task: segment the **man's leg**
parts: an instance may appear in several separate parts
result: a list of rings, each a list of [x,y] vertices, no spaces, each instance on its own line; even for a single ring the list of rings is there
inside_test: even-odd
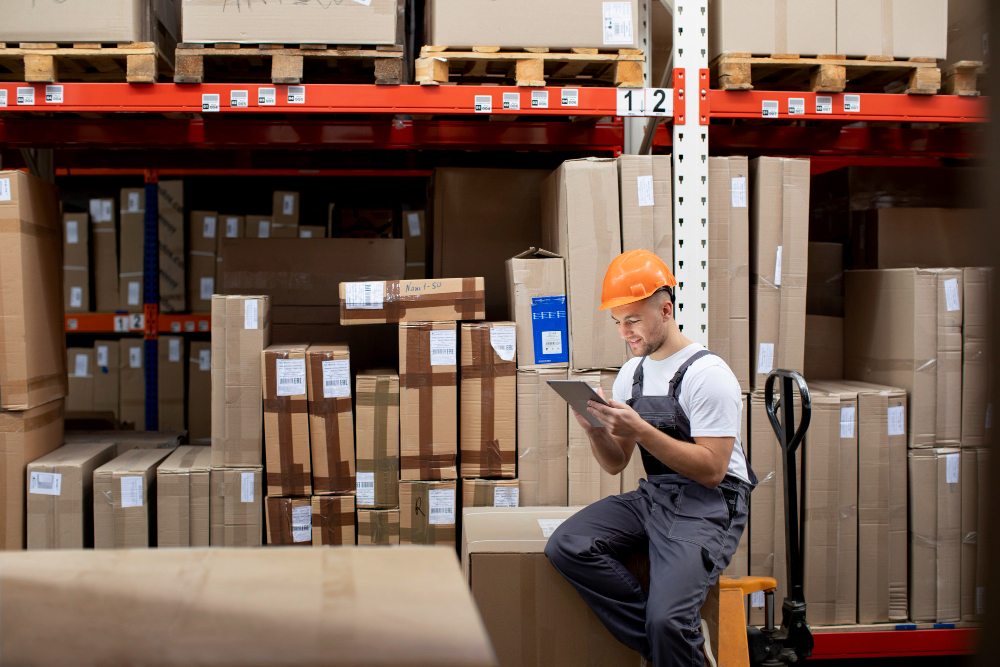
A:
[[[545,553],[553,565],[576,589],[602,622],[619,641],[648,657],[650,650],[646,634],[645,612],[646,598],[639,582],[619,561],[628,553],[646,550],[647,542],[644,525],[648,514],[649,502],[638,490],[618,496],[610,496],[583,509],[562,523],[548,540]]]

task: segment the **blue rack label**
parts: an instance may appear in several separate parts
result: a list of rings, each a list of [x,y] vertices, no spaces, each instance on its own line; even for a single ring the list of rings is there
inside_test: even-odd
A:
[[[531,311],[532,315],[532,332],[534,348],[535,364],[568,363],[568,328],[567,323],[566,300],[565,296],[532,297]]]

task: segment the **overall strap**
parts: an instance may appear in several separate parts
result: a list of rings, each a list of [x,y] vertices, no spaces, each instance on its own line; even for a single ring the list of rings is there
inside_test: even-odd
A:
[[[673,398],[677,398],[680,391],[680,386],[686,372],[691,365],[698,360],[706,356],[715,354],[708,350],[700,350],[687,359],[678,369],[674,376],[670,381],[668,395]]]
[[[631,399],[634,400],[643,396],[643,364],[646,358],[644,355],[639,361],[633,376]]]

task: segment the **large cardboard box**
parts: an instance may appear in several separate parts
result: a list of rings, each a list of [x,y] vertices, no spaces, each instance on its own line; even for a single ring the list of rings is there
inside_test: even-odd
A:
[[[568,417],[568,501],[570,506],[587,505],[610,495],[615,495],[621,492],[620,475],[611,475],[602,469],[593,454],[590,441],[586,433],[577,421],[571,409],[567,409]],[[593,387],[602,389],[606,397],[612,397],[613,385],[618,373],[617,369],[605,369],[588,371],[570,371],[568,379],[584,381]],[[544,390],[554,393],[550,388]]]
[[[401,481],[399,485],[400,520],[400,544],[446,545],[456,547],[457,481]]]
[[[209,547],[210,527],[210,494],[211,448],[206,446],[182,446],[175,449],[157,468],[156,506],[157,522],[157,547]]]
[[[775,368],[803,371],[806,288],[808,249],[809,178],[810,168],[808,159],[760,157],[750,161],[751,204],[750,209],[750,387],[756,389],[762,389],[768,373]]]
[[[709,157],[709,179],[710,189],[708,226],[709,248],[708,280],[709,311],[708,347],[728,364],[739,382],[742,392],[748,392],[750,385],[750,367],[749,242],[748,165],[746,157]]]
[[[183,181],[179,180],[166,181],[160,180],[157,186],[158,193],[159,239],[159,295],[161,312],[181,312],[187,310],[185,270],[185,223],[183,189]]]
[[[18,3],[11,5],[0,30],[0,41],[17,42],[55,42],[59,43],[82,42],[145,42],[170,38],[179,42],[180,36],[178,21],[180,13],[179,0],[93,0],[88,2]]]
[[[173,450],[161,449],[134,449],[123,454],[96,469],[93,474],[94,494],[94,525],[95,549],[156,547],[156,496],[157,468]]]
[[[306,364],[308,399],[309,438],[311,447],[312,484],[313,494],[354,494],[356,490],[354,432],[349,348],[345,345],[310,345],[306,354]]]
[[[396,372],[371,370],[358,373],[356,377],[356,462],[357,466],[356,481],[357,504],[359,508],[391,508],[399,505],[400,436],[400,380]]]
[[[570,367],[575,369],[618,368],[626,361],[626,346],[608,313],[598,311],[604,271],[613,259],[621,253],[621,236],[619,218],[618,174],[615,159],[586,158],[566,161],[542,183],[543,245],[566,259],[568,321],[570,344]]]
[[[0,276],[0,319],[3,323],[3,339],[0,343],[0,409],[25,410],[65,396],[67,392],[62,276],[62,234],[58,211],[58,193],[54,186],[24,172],[0,170],[0,246],[3,250],[3,267]]]
[[[619,181],[622,251],[642,249],[654,252],[669,266],[673,266],[673,224],[671,186],[671,157],[664,155],[622,155],[617,158]]]
[[[86,312],[90,310],[91,301],[90,296],[90,231],[89,216],[85,213],[63,213],[63,261],[64,307],[66,312]]]
[[[310,496],[312,492],[306,369],[306,344],[294,345],[272,345],[264,349],[262,357],[265,470],[267,474],[267,492],[269,496]]]
[[[115,214],[116,210],[114,199],[91,199],[89,203],[92,232],[94,288],[94,299],[97,312],[111,312],[119,308],[118,240]]]
[[[119,269],[118,310],[130,312],[142,312],[144,301],[145,216],[145,188],[122,188],[120,195],[120,206]]]
[[[964,270],[960,268],[936,269],[938,274],[937,299],[937,352],[936,357],[937,381],[936,445],[941,446],[961,446],[963,339],[962,335],[963,313],[963,282]]]
[[[979,542],[983,538],[978,534],[979,522],[979,495],[988,493],[987,489],[979,489],[979,458],[977,450],[965,447],[961,451],[961,469],[959,474],[961,481],[961,525],[960,529],[961,541],[961,620],[978,620],[976,583]]]
[[[214,295],[212,305],[212,433],[213,467],[256,467],[262,464],[262,398],[263,393],[262,352],[270,344],[271,300],[269,296],[230,296]]]
[[[93,471],[115,457],[115,444],[108,442],[83,444],[67,444],[27,464],[27,549],[73,549],[92,548],[94,544],[93,525]]]
[[[729,576],[749,576],[749,522],[747,523],[736,550],[723,574]],[[638,486],[638,479],[645,474],[637,448],[633,453],[633,457],[629,464],[629,468],[635,467],[631,474],[628,468],[622,473],[623,486],[622,493],[635,490]],[[742,395],[741,429],[741,440],[745,453],[749,454],[750,444],[748,439],[750,414],[749,395]],[[749,600],[747,600],[745,611],[749,611]],[[631,482],[626,486],[627,478]]]
[[[187,283],[188,301],[191,312],[211,312],[212,295],[218,292],[215,285],[215,278],[217,270],[216,253],[220,228],[218,212],[213,211],[192,211],[190,215],[189,228],[188,278]]]
[[[820,55],[837,53],[837,16],[838,6],[836,0],[797,0],[790,2],[783,0],[710,0],[708,4],[709,32],[709,60],[723,53],[746,53],[765,56],[776,54]]]
[[[340,324],[346,325],[435,321],[479,320],[485,319],[485,302],[484,281],[482,277],[448,278],[435,280],[356,282],[342,282],[339,287],[340,309]]]
[[[437,46],[462,47],[490,46],[509,47],[541,47],[641,48],[638,1],[628,0],[612,5],[595,0],[552,0],[542,3],[525,0],[432,0],[426,9],[428,43]]]
[[[513,322],[477,322],[461,324],[461,359],[460,476],[464,478],[514,478],[516,471],[516,330]]]
[[[253,547],[262,545],[263,526],[263,469],[259,467],[232,467],[222,468],[213,466],[211,471],[210,506],[210,547]]]
[[[357,513],[357,544],[362,545],[399,545],[399,509],[387,509],[383,510],[358,508]]]
[[[158,394],[158,430],[180,431],[185,429],[185,373],[186,361],[185,352],[186,342],[182,336],[163,336],[158,339],[158,367],[157,372]]]
[[[565,263],[561,257],[544,249],[531,248],[506,261],[509,318],[515,322],[517,329],[517,365],[519,369],[559,365],[564,366],[569,362],[569,345],[566,304]]]
[[[145,390],[145,340],[135,338],[121,338],[120,343],[119,388],[120,404],[120,419],[123,424],[131,424],[135,431],[146,431]]]
[[[909,451],[910,491],[909,495],[910,547],[910,619],[919,622],[953,622],[961,619],[961,522],[962,500],[961,454],[958,448],[936,448]]]
[[[399,324],[400,450],[400,480],[417,480],[456,479],[458,446],[457,397],[458,344],[456,324],[452,322],[407,322]]]
[[[750,576],[767,576],[776,578],[784,590],[783,576],[777,576],[775,569],[775,524],[776,504],[783,494],[783,488],[777,484],[777,472],[780,461],[780,450],[766,412],[762,390],[749,395],[749,437],[748,456],[750,464],[759,481],[750,498],[748,525],[746,529],[748,548],[748,572]],[[761,625],[764,620],[763,601],[751,600],[749,623]]]
[[[462,495],[462,507],[519,507],[519,485],[517,479],[463,479],[461,483]]]
[[[967,208],[905,208],[899,207],[852,213],[851,219],[852,231],[853,268],[883,268],[989,266],[994,257],[985,243],[967,243],[966,239],[987,237],[990,232],[991,218],[985,209]],[[936,183],[932,186],[937,189],[946,187],[945,183]]]
[[[844,318],[819,315],[805,315],[804,377],[810,382],[816,379],[842,379],[844,375]]]
[[[119,340],[95,340],[94,345],[95,368],[93,384],[94,389],[93,408],[95,412],[112,413],[117,420],[120,415],[120,350],[121,346]]]
[[[559,524],[581,508],[573,507],[564,509],[550,508],[484,508],[466,509],[463,513],[462,548],[462,566],[501,667],[564,667],[584,665],[642,665],[641,656],[614,638],[567,580],[551,565],[544,553],[547,539]]]
[[[836,0],[836,53],[847,56],[888,56],[900,59],[916,57],[942,59],[947,58],[948,36],[948,0],[884,0],[878,3],[867,0]]]
[[[844,317],[844,288],[843,284],[845,247],[842,243],[824,242],[809,242],[808,247],[807,295],[806,314],[836,317]]]
[[[282,546],[312,546],[312,506],[310,497],[275,497],[269,496],[265,498],[267,544]]]
[[[69,389],[66,399],[66,411],[70,413],[90,412],[94,411],[94,375],[95,371],[94,358],[94,350],[90,348],[77,348],[73,347],[66,350],[68,369],[68,385]]]
[[[356,544],[356,538],[355,499],[353,495],[345,496],[312,496],[311,505],[312,545],[317,546],[351,546]]]
[[[566,368],[538,368],[517,371],[517,430],[518,472],[521,504],[525,506],[566,506],[568,497],[568,423],[567,418],[568,410],[566,402],[546,384],[546,380],[567,380]]]
[[[404,279],[422,279],[427,277],[427,231],[425,211],[420,210],[403,211],[404,222],[403,227],[403,237],[405,241],[405,254],[406,264]]]
[[[372,0],[366,3],[334,4],[297,3],[288,5],[264,3],[259,7],[255,4],[252,11],[226,11],[226,0],[183,0],[182,19],[184,41],[198,43],[228,42],[289,44],[296,43],[383,45],[402,44],[403,4],[396,0]]]
[[[66,444],[79,443],[114,443],[116,447],[115,453],[116,457],[134,449],[152,449],[171,450],[177,448],[186,436],[184,431],[150,431],[110,430],[99,431],[87,430],[65,432],[65,440]]]
[[[63,553],[0,554],[4,580],[4,664],[141,664],[153,660],[164,667],[180,667],[211,660],[232,664],[257,664],[302,667],[313,665],[372,665],[462,667],[493,667],[497,663],[452,549],[341,549],[169,550],[137,550],[108,553],[77,552]],[[384,624],[405,629],[403,641],[386,637]],[[107,624],[95,642],[94,623]]]
[[[192,442],[211,438],[212,412],[211,343],[207,341],[191,341],[188,362],[187,422],[189,438]]]
[[[961,408],[962,412],[961,441],[963,447],[980,447],[992,443],[992,424],[990,418],[989,404],[990,379],[993,355],[993,338],[990,332],[990,319],[993,304],[992,293],[992,270],[988,268],[965,268],[963,279],[963,335]]]

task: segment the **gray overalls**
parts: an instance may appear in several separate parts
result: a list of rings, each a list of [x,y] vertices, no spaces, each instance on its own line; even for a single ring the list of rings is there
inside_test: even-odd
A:
[[[545,551],[552,564],[567,578],[614,636],[657,666],[703,666],[700,610],[708,591],[731,560],[746,525],[749,495],[757,480],[748,463],[747,467],[752,485],[728,475],[718,487],[710,489],[673,471],[639,445],[647,477],[638,490],[597,501],[566,520],[549,539]],[[646,421],[677,440],[693,443],[689,420],[679,403],[681,383],[690,364],[710,353],[706,350],[695,353],[680,367],[672,379],[667,396],[642,396],[644,356],[635,369],[630,405]],[[650,564],[650,580],[648,596],[637,579],[621,563],[625,557],[648,550]]]

